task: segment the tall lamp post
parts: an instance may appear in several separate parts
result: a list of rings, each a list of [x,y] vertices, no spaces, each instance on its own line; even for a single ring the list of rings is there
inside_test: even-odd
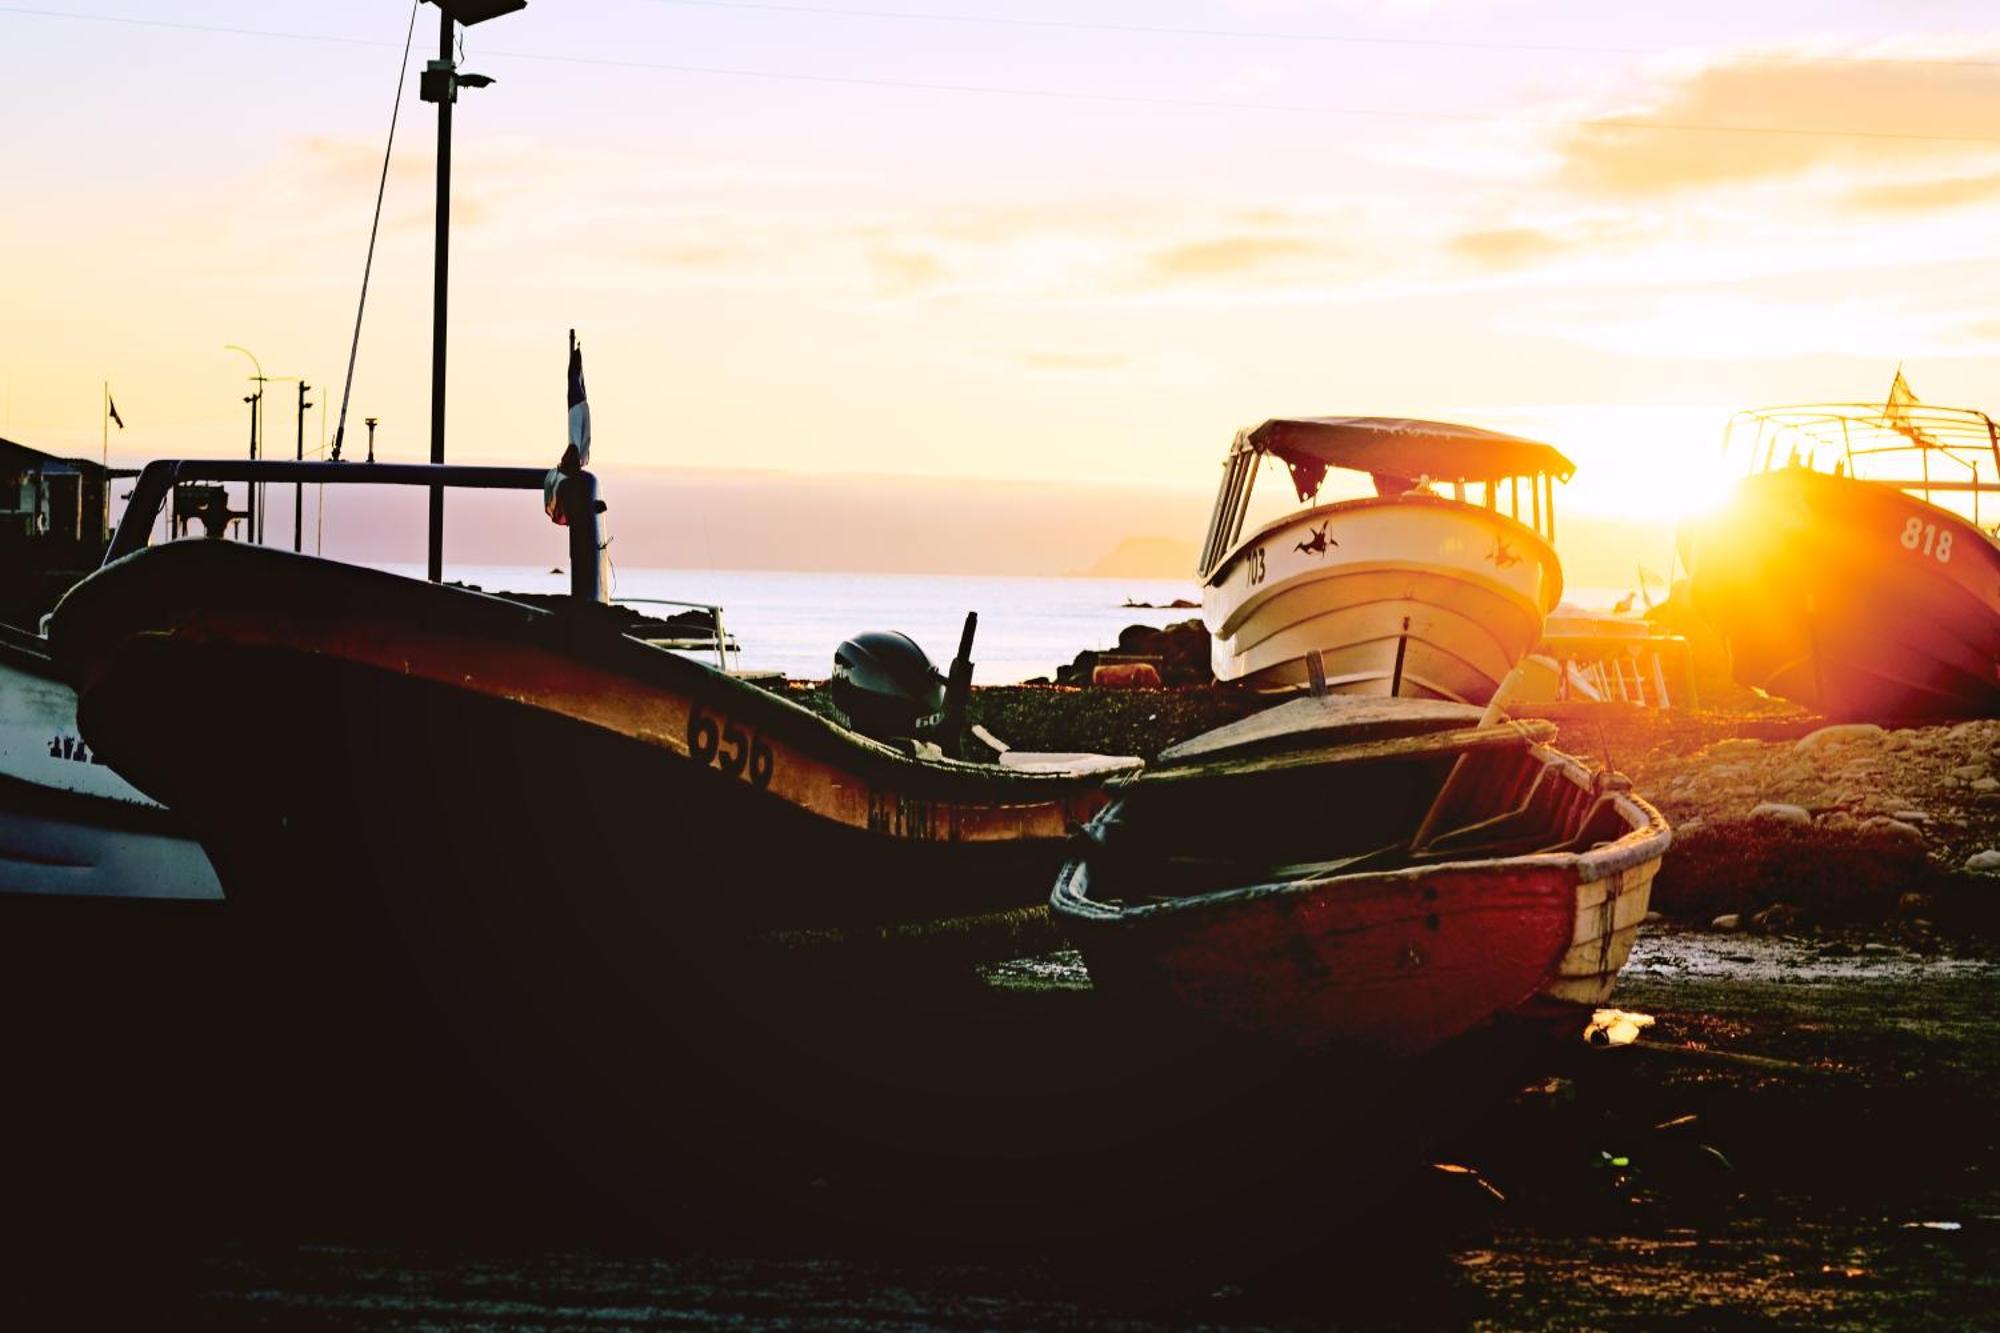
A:
[[[251,430],[249,456],[253,461],[259,457],[260,449],[263,397],[267,378],[263,373],[259,359],[244,346],[229,344],[223,350],[238,351],[252,361],[255,372],[252,378],[257,386],[255,393],[244,400],[251,406]],[[255,545],[259,537],[258,525],[257,482],[246,482],[245,523],[247,540]]]
[[[459,87],[483,88],[493,81],[489,76],[458,72],[453,57],[455,25],[471,26],[525,8],[527,0],[430,0],[440,11],[439,57],[428,64],[420,80],[420,99],[438,104],[438,145],[436,159],[436,196],[430,462],[441,465],[445,460],[445,405],[452,107]],[[435,583],[442,580],[443,488],[432,486],[429,493],[428,578]]]

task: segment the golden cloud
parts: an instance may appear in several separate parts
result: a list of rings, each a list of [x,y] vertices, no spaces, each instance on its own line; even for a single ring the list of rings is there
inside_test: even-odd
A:
[[[1621,195],[1639,195],[1789,176],[1823,165],[1870,166],[1907,163],[1913,158],[1939,159],[2000,156],[2000,143],[1978,141],[1995,123],[2000,101],[1989,69],[1912,61],[1834,61],[1779,57],[1747,57],[1707,67],[1679,81],[1650,105],[1569,130],[1559,146],[1563,159],[1559,178],[1579,188]]]
[[[1882,183],[1854,188],[1847,196],[1849,203],[1856,207],[1877,211],[1927,211],[1953,208],[1984,201],[2000,195],[2000,172],[1968,176],[1947,176],[1927,179]]]
[[[1567,248],[1568,243],[1554,233],[1533,227],[1515,226],[1488,229],[1464,233],[1452,239],[1451,248],[1461,256],[1492,267],[1511,267],[1549,257]]]
[[[1227,276],[1261,268],[1280,260],[1300,258],[1314,253],[1318,247],[1304,240],[1284,237],[1241,235],[1187,243],[1153,254],[1147,263],[1153,277],[1170,280]]]

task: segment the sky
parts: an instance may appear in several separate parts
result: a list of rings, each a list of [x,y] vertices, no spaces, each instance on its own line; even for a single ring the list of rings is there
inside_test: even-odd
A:
[[[1676,516],[1714,494],[1720,433],[1730,411],[1774,402],[1879,400],[1899,363],[1926,402],[1993,408],[2000,399],[2000,21],[1989,4],[1603,3],[857,0],[851,6],[684,0],[532,0],[526,10],[465,32],[465,67],[497,78],[455,110],[449,446],[453,461],[551,462],[563,443],[566,331],[583,337],[600,469],[736,469],[784,488],[874,484],[883,494],[997,496],[1142,494],[1153,510],[1106,516],[1103,551],[1162,514],[1199,513],[1234,430],[1278,414],[1383,414],[1456,420],[1545,437],[1576,460],[1565,560],[1605,565],[1621,529],[1659,547]],[[97,454],[106,380],[128,427],[110,441],[113,460],[236,451],[246,442],[247,347],[271,376],[304,376],[336,411],[403,44],[408,0],[323,4],[42,0],[0,9],[0,434],[60,453]],[[372,414],[384,458],[427,455],[434,118],[410,75],[352,390],[350,448]],[[767,525],[751,487],[724,488],[701,520],[754,546]],[[1078,558],[1027,524],[1003,562],[1072,573]],[[292,385],[275,384],[267,411],[272,444],[292,442]],[[421,6],[412,67],[436,55],[437,11]],[[686,517],[637,505],[621,515],[626,533]]]

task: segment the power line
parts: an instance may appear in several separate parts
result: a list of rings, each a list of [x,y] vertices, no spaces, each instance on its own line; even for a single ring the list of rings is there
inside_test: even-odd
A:
[[[1191,98],[780,71],[489,49],[486,56],[561,64],[772,81],[1141,106],[1357,117],[1440,123],[1539,124],[1548,128],[1594,128],[1651,132],[1854,139],[1858,140],[2000,145],[2000,136],[1963,135],[1756,125],[1722,125],[1613,118],[1536,121],[1533,117],[1505,114]],[[48,10],[0,4],[0,13],[216,34],[373,47],[394,47],[392,43],[372,39]],[[662,0],[673,4],[696,0]]]
[[[651,3],[684,7],[877,20],[1152,35],[1306,42],[1333,44],[1583,55],[1656,56],[1670,54],[1672,49],[1564,44],[1472,41],[1436,38],[1412,38],[1288,31],[1187,27],[1075,20],[796,5],[750,0],[650,0]],[[1854,56],[1798,55],[1754,57],[1757,63],[1891,64],[2000,70],[2000,61]]]

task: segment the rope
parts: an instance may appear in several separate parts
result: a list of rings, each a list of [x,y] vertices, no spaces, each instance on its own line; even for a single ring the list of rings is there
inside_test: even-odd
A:
[[[349,358],[344,383],[339,417],[332,448],[332,461],[340,461],[358,346],[386,186],[394,140],[413,42],[414,26],[421,0],[413,0],[390,125],[375,205]]]

